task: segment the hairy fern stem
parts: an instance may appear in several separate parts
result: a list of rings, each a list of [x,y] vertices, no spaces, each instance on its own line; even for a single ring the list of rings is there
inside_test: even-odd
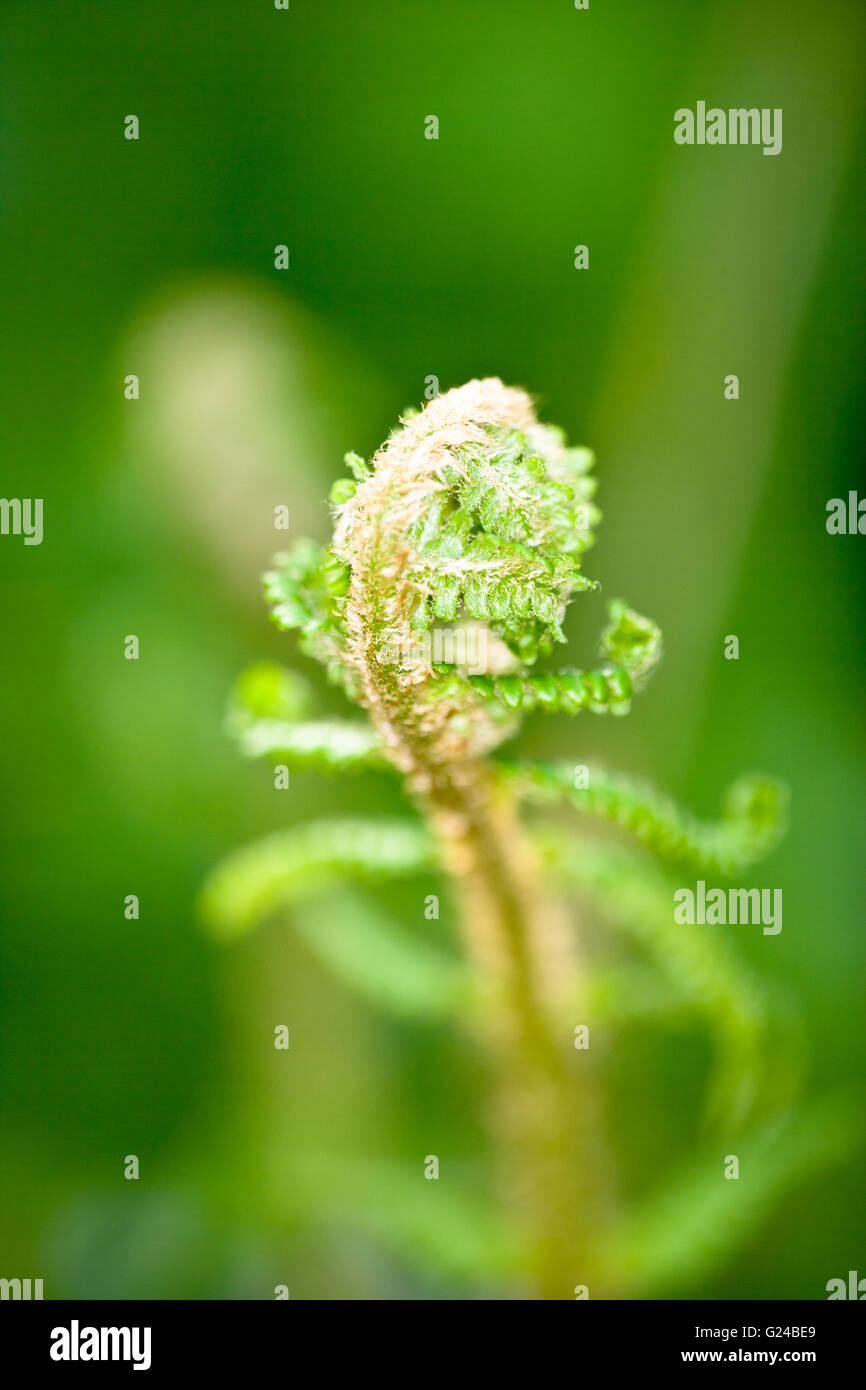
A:
[[[504,1198],[527,1236],[537,1293],[545,1299],[566,1299],[577,1282],[599,1290],[593,1260],[599,1226],[611,1213],[593,1072],[569,1066],[569,1022],[564,984],[574,981],[576,971],[574,934],[557,901],[545,892],[531,845],[518,821],[515,807],[477,766],[459,780],[428,793],[429,816],[440,837],[445,862],[456,886],[466,950],[492,997],[483,1021],[494,1092],[488,1118],[497,1147],[500,1182]]]

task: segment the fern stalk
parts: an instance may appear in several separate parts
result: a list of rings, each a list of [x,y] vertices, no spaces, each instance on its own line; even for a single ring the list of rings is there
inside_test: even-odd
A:
[[[593,1075],[587,1069],[580,1077],[567,1065],[570,1030],[562,984],[576,977],[573,937],[558,902],[544,890],[533,851],[509,801],[497,795],[488,776],[471,768],[460,786],[428,797],[430,818],[441,838],[445,859],[456,883],[466,949],[493,996],[486,1029],[495,1093],[490,1112],[491,1126],[498,1143],[503,1190],[534,1245],[538,1291],[543,1298],[563,1298],[576,1281],[599,1289],[590,1263],[607,1203],[601,1202],[607,1188]]]

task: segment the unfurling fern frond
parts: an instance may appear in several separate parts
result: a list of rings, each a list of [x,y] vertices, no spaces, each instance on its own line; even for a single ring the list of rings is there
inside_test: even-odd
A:
[[[302,651],[324,663],[331,682],[344,685],[348,694],[352,695],[352,685],[343,660],[344,641],[339,619],[348,580],[348,573],[333,554],[309,539],[300,539],[290,551],[277,554],[263,580],[266,599],[271,604],[273,621],[282,629],[297,629],[300,634],[299,644]]]
[[[435,668],[441,682],[441,693],[447,697],[459,690],[461,681],[465,690],[500,705],[502,718],[510,712],[527,712],[535,708],[574,715],[587,708],[595,713],[626,714],[629,710],[636,683],[642,685],[661,656],[661,635],[657,626],[617,600],[609,605],[610,623],[602,635],[601,654],[617,659],[597,670],[567,669],[550,673],[527,671],[517,673],[464,675],[443,665]]]
[[[616,668],[621,668],[627,673],[634,688],[639,690],[661,659],[662,651],[662,634],[658,626],[629,607],[621,600],[613,600],[609,605],[609,623],[601,638],[601,651]]]
[[[417,759],[398,727],[407,723],[424,731],[425,761],[444,762],[491,747],[513,730],[513,710],[544,702],[552,688],[563,708],[623,706],[628,700],[624,678],[613,670],[561,682],[533,676],[530,668],[564,639],[562,623],[567,605],[576,594],[598,587],[581,573],[581,554],[590,546],[599,514],[591,500],[595,489],[590,451],[566,448],[561,432],[537,422],[528,397],[493,381],[475,382],[430,402],[421,413],[408,417],[375,456],[365,477],[338,490],[333,552],[351,575],[341,611],[346,664],[354,674],[360,696],[404,772]],[[435,638],[460,636],[470,624],[481,630],[480,661],[437,655]],[[488,685],[467,676],[503,679],[493,708]]]
[[[732,785],[725,796],[721,821],[702,823],[645,783],[593,766],[586,768],[586,784],[575,785],[575,766],[571,762],[501,764],[502,775],[523,800],[545,806],[562,799],[582,812],[622,826],[661,859],[688,862],[704,872],[732,876],[769,854],[785,832],[787,816],[787,793],[785,787],[774,779],[756,775],[745,776]]]
[[[335,772],[387,766],[400,773],[423,821],[330,821],[282,831],[232,856],[210,876],[202,900],[211,932],[228,938],[285,909],[310,948],[335,974],[392,1011],[443,1019],[456,1012],[481,1034],[497,1094],[491,1121],[510,1185],[507,1250],[520,1250],[519,1287],[555,1299],[570,1298],[576,1278],[602,1298],[629,1286],[628,1262],[648,1264],[640,1230],[622,1232],[617,1259],[606,1259],[613,1202],[592,1066],[582,1065],[578,1085],[567,1044],[580,979],[580,1006],[601,1022],[637,1018],[676,1022],[697,1012],[716,1044],[717,1068],[708,1088],[714,1116],[738,1123],[770,1088],[762,1059],[768,1018],[761,997],[707,937],[675,927],[658,869],[637,873],[632,860],[540,844],[519,816],[521,800],[545,805],[564,799],[585,812],[627,827],[658,856],[691,860],[707,871],[733,873],[767,852],[782,833],[785,793],[769,779],[743,779],[729,793],[721,823],[704,826],[643,785],[591,769],[588,785],[575,786],[573,764],[498,763],[491,756],[530,710],[624,714],[661,657],[661,631],[619,599],[609,604],[597,669],[537,669],[563,642],[567,604],[599,586],[581,572],[599,518],[590,450],[567,447],[561,431],[539,422],[528,394],[489,378],[449,391],[406,415],[368,463],[352,453],[330,495],[335,530],[327,546],[303,539],[274,560],[264,584],[276,624],[299,633],[299,644],[367,715],[363,723],[311,717],[311,696],[302,679],[272,666],[257,667],[240,682],[228,724],[244,752]],[[468,965],[344,894],[318,913],[308,898],[347,880],[386,880],[438,867],[451,876]],[[632,943],[637,958],[614,976],[585,978],[562,896],[548,885],[564,879]],[[425,1192],[423,1232],[431,1250],[442,1244]]]

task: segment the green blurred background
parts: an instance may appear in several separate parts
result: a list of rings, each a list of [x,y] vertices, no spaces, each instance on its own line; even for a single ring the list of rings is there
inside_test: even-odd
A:
[[[279,794],[266,767],[242,762],[222,729],[226,695],[242,666],[261,657],[294,661],[293,643],[268,625],[258,577],[279,542],[272,508],[289,504],[294,534],[328,535],[324,497],[348,447],[367,456],[435,373],[442,388],[495,374],[540,396],[542,414],[597,451],[603,523],[586,571],[663,625],[667,661],[626,722],[529,720],[520,750],[604,761],[650,778],[706,815],[735,773],[758,767],[790,781],[795,815],[786,845],[753,879],[785,889],[783,934],[740,933],[736,949],[758,978],[793,993],[807,1040],[807,1095],[830,1095],[863,1077],[863,538],[826,535],[825,502],[857,486],[864,342],[862,4],[685,0],[574,9],[569,0],[315,0],[145,4],[28,2],[3,5],[0,144],[4,345],[0,408],[3,495],[45,498],[44,544],[0,538],[3,685],[0,1276],[44,1277],[46,1297],[262,1298],[285,1282],[294,1298],[476,1297],[486,1285],[416,1247],[389,1206],[428,1153],[444,1154],[470,1204],[489,1200],[475,1050],[457,1030],[384,1020],[328,976],[286,927],[270,926],[235,948],[212,945],[196,925],[195,898],[205,874],[226,850],[282,824],[330,810],[400,812],[390,783],[372,776],[335,784],[301,773]],[[866,1265],[862,1154],[852,1142],[849,1159],[790,1189],[721,1266],[677,1280],[674,1297],[823,1298],[827,1279]],[[607,1063],[613,1126],[626,1187],[637,1194],[677,1168],[691,1143],[706,1054],[699,1041],[637,1032],[612,1045]],[[784,108],[784,151],[674,146],[673,111],[696,103]],[[357,1179],[366,1194],[357,1220],[317,1200],[293,1177],[300,1154],[334,1196]],[[580,601],[571,629],[578,661],[590,657],[603,600]],[[424,883],[390,903],[422,932],[451,926],[423,921]],[[290,1054],[271,1047],[278,1022],[292,1027]],[[140,636],[141,660],[122,660],[125,634]],[[140,1182],[123,1181],[123,1157],[140,1156]],[[126,894],[141,895],[141,920],[123,919]],[[140,375],[141,400],[123,400],[126,374]],[[740,661],[722,659],[727,633],[740,636]],[[575,244],[590,246],[590,270],[573,269]],[[723,399],[726,374],[739,374],[740,401]],[[291,269],[274,270],[276,244],[290,246]],[[140,140],[122,138],[129,113],[140,117]],[[426,115],[439,116],[439,141],[424,140]]]

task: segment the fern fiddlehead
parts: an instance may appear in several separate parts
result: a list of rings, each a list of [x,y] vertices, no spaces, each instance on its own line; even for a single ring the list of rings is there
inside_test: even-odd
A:
[[[238,855],[212,877],[204,902],[216,928],[234,931],[292,899],[311,877],[400,873],[435,857],[454,882],[467,954],[487,995],[485,1035],[496,1085],[492,1112],[510,1204],[526,1241],[528,1273],[541,1297],[568,1298],[575,1282],[603,1281],[599,1232],[613,1220],[592,1070],[584,1063],[575,1076],[569,1011],[580,971],[575,933],[559,900],[549,892],[537,848],[520,819],[520,802],[564,799],[631,830],[653,850],[728,869],[766,853],[777,836],[783,798],[767,783],[740,784],[719,827],[704,827],[637,784],[594,772],[588,789],[573,789],[568,765],[500,764],[493,755],[528,710],[624,714],[661,657],[659,628],[618,600],[610,604],[597,668],[537,670],[564,641],[563,618],[572,598],[597,587],[580,569],[599,519],[590,451],[567,447],[560,430],[539,422],[527,393],[486,378],[448,392],[406,416],[369,463],[348,454],[349,472],[330,492],[335,531],[328,547],[304,540],[276,559],[264,585],[278,626],[298,631],[302,650],[324,663],[330,679],[367,713],[365,722],[310,721],[302,687],[264,666],[239,689],[229,723],[244,752],[337,772],[385,766],[401,775],[433,834],[406,838],[392,828],[379,848],[341,823],[275,837]]]
[[[424,806],[458,888],[467,948],[501,998],[493,1041],[499,1082],[496,1119],[514,1199],[536,1241],[538,1280],[550,1292],[571,1274],[581,1218],[576,1172],[586,1171],[591,1142],[585,1135],[583,1170],[575,1162],[572,1090],[557,1023],[558,994],[573,970],[571,935],[557,905],[540,892],[532,854],[510,799],[501,795],[485,756],[514,727],[509,706],[470,680],[437,669],[419,638],[436,620],[484,622],[484,675],[495,671],[521,678],[536,660],[563,640],[561,621],[572,593],[591,587],[579,569],[579,554],[590,541],[590,485],[586,451],[568,451],[558,433],[538,424],[526,394],[489,381],[471,383],[432,402],[391,436],[351,495],[337,504],[333,550],[350,575],[342,605],[343,659],[386,752]]]

